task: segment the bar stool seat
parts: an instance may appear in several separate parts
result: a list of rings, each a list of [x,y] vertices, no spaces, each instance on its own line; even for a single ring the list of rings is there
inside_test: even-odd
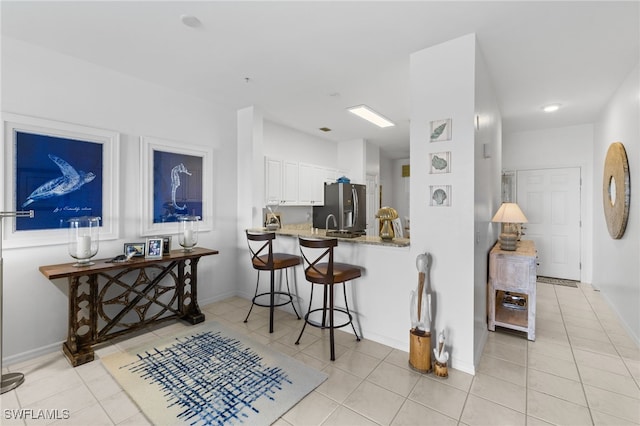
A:
[[[292,267],[300,264],[301,260],[299,256],[283,253],[273,253],[273,268],[269,267],[268,255],[263,255],[252,259],[253,267],[258,270],[269,270],[273,269],[277,270]]]
[[[321,284],[328,284],[343,283],[347,281],[350,281],[361,276],[361,271],[359,267],[348,264],[335,262],[333,264],[333,280],[329,271],[329,263],[319,264],[305,272],[306,279],[311,282]]]
[[[334,262],[334,249],[338,244],[337,238],[316,240],[299,237],[300,248],[305,269],[305,278],[312,284],[308,312],[304,315],[305,323],[295,344],[299,343],[307,324],[330,331],[330,358],[333,362],[335,358],[334,329],[351,325],[357,341],[361,341],[353,323],[353,316],[349,310],[346,292],[346,282],[361,277],[361,268],[350,264]],[[334,307],[334,285],[342,283],[345,307]],[[313,295],[316,285],[323,285],[323,305],[319,308],[312,309]],[[346,321],[335,325],[334,316],[335,311],[346,315]],[[322,319],[320,323],[311,320],[310,316],[317,312],[322,312]]]
[[[297,311],[290,291],[288,277],[288,268],[301,264],[301,259],[299,256],[285,253],[274,253],[272,241],[276,238],[275,232],[253,232],[246,229],[247,240],[253,268],[258,271],[255,293],[252,299],[252,304],[244,322],[248,322],[249,317],[252,311],[254,305],[270,308],[269,327],[269,332],[273,334],[274,316],[274,311],[275,307],[283,306],[290,303],[298,319],[301,319]],[[258,294],[260,275],[260,271],[270,271],[270,287],[269,291]],[[287,291],[275,291],[275,270],[285,271],[286,279]],[[275,299],[275,295],[287,297],[285,301],[276,303]],[[263,303],[258,300],[265,296],[269,296],[269,303]]]

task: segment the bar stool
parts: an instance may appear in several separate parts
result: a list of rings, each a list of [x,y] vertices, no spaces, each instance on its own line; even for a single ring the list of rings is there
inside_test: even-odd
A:
[[[325,239],[319,240],[299,238],[300,249],[305,267],[305,277],[312,285],[308,311],[304,317],[305,323],[296,342],[298,345],[307,324],[320,328],[330,330],[330,342],[331,360],[335,361],[334,329],[344,327],[351,324],[357,341],[361,341],[353,324],[353,318],[349,310],[346,293],[346,282],[361,276],[361,269],[353,265],[342,263],[334,262],[334,249],[338,244],[337,239]],[[334,284],[343,283],[345,308],[334,308]],[[324,299],[322,308],[311,309],[315,285],[322,285],[324,290]],[[338,325],[334,325],[334,314],[335,310],[347,315],[348,321]],[[322,311],[322,322],[318,324],[309,319],[310,314]],[[328,314],[328,326],[327,323],[327,312]]]
[[[290,292],[288,278],[288,268],[301,264],[301,259],[299,256],[283,253],[274,253],[272,241],[277,237],[274,232],[259,233],[246,230],[247,240],[251,257],[253,268],[257,270],[257,279],[255,292],[250,309],[244,321],[246,323],[248,320],[254,305],[270,308],[270,313],[269,332],[273,334],[274,308],[291,303],[297,318],[300,319]],[[287,292],[275,291],[275,271],[284,269],[286,276]],[[270,291],[258,294],[260,275],[260,271],[270,271]],[[288,300],[284,302],[275,304],[275,295],[280,295],[287,296]],[[257,301],[258,298],[266,295],[270,296],[269,304],[261,303]]]

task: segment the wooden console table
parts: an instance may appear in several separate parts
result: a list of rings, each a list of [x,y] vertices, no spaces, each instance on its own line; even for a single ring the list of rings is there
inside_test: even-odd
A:
[[[134,258],[130,261],[119,263],[107,263],[108,259],[96,260],[94,265],[74,268],[73,263],[43,266],[38,269],[50,280],[68,278],[69,289],[68,332],[67,340],[63,344],[63,352],[74,367],[92,361],[94,357],[93,345],[136,331],[151,324],[177,318],[196,324],[204,321],[205,317],[200,310],[197,300],[197,265],[201,257],[218,254],[219,251],[197,247],[191,252],[175,250],[159,259]]]
[[[495,331],[495,325],[525,332],[529,340],[535,341],[536,286],[536,260],[537,256],[534,242],[529,240],[520,240],[515,251],[507,251],[501,250],[498,243],[491,249],[489,263],[488,318],[488,330]],[[503,303],[507,292],[521,302],[520,306],[516,303],[510,305]]]

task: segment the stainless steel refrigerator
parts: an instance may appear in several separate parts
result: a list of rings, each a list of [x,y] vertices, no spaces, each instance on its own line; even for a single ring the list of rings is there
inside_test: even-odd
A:
[[[313,206],[313,227],[322,229],[331,229],[343,231],[348,231],[354,234],[363,235],[366,233],[366,185],[346,183],[332,183],[324,185],[324,206]],[[329,220],[327,228],[327,217],[331,214],[335,216],[336,222]]]

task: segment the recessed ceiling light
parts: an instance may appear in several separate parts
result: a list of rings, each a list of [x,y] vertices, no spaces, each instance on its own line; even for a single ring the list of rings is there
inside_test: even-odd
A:
[[[390,127],[396,125],[386,118],[365,105],[361,105],[348,108],[348,111],[382,128]]]
[[[189,27],[192,28],[196,28],[201,26],[201,21],[196,17],[192,15],[183,14],[182,16],[181,14],[181,20],[184,25]]]
[[[543,106],[543,111],[548,113],[557,111],[560,107],[560,104],[551,104],[544,107]]]

